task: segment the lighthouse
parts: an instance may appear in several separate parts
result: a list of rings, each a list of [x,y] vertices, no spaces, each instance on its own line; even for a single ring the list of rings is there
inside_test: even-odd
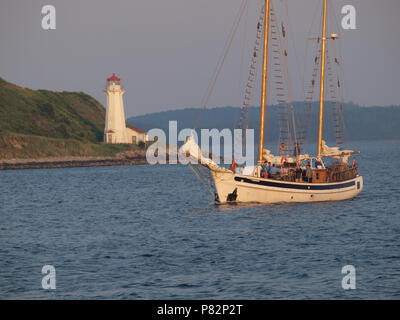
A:
[[[126,127],[124,108],[123,99],[123,95],[126,91],[122,89],[120,79],[114,73],[111,77],[107,79],[106,86],[104,91],[107,96],[107,102],[106,115],[104,135],[104,143],[131,143],[128,139]]]

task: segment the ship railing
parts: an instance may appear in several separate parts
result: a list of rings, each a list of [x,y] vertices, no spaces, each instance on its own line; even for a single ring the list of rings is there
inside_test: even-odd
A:
[[[328,173],[326,182],[338,182],[352,179],[358,176],[358,167],[350,167],[346,169],[340,168],[342,169],[338,171],[336,167],[334,171],[330,168],[326,169]],[[270,176],[270,179],[285,181],[292,182],[307,182],[303,175],[299,176],[294,169],[290,169],[287,174],[283,175],[277,174]]]
[[[337,170],[328,171],[329,173],[329,178],[330,182],[342,181],[349,180],[355,178],[358,174],[358,168],[356,167],[351,167],[344,170],[335,171]]]

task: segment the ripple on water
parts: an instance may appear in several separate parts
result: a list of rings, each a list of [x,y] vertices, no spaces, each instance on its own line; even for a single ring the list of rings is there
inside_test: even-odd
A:
[[[397,185],[393,183],[396,164],[388,159],[400,159],[400,151],[397,145],[381,143],[363,143],[358,146],[362,152],[358,163],[364,175],[365,186],[361,195],[354,200],[328,203],[260,205],[256,204],[215,206],[192,172],[183,166],[142,166],[0,171],[0,291],[0,298],[59,299],[289,299],[399,298],[400,286],[399,250],[400,210]],[[40,288],[42,267],[45,263],[56,266],[57,288],[54,292],[46,292]],[[351,292],[341,289],[342,267],[348,264],[355,265],[357,272],[357,289]],[[376,157],[380,154],[380,166],[376,167]]]

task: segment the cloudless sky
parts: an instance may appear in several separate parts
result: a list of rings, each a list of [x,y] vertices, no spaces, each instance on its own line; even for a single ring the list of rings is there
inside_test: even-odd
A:
[[[95,97],[104,105],[106,100],[103,91],[106,79],[114,72],[120,77],[127,92],[125,96],[125,108],[127,116],[187,107],[199,107],[242,0],[62,0],[0,0],[0,77],[21,86],[36,89],[83,91]],[[346,81],[345,100],[365,105],[381,105],[400,104],[399,78],[400,73],[400,25],[398,18],[400,7],[400,0],[330,0],[335,14],[340,22],[342,16],[340,10],[343,5],[354,5],[357,13],[357,30],[336,30],[341,36]],[[239,105],[238,91],[242,41],[245,33],[249,49],[253,43],[257,13],[261,0],[249,0],[248,19],[244,18],[220,79],[210,100],[210,106]],[[290,65],[294,75],[292,84],[295,99],[303,99],[300,82],[309,28],[317,5],[321,6],[322,0],[287,0],[290,23],[297,61],[300,66]],[[56,7],[56,30],[44,31],[41,26],[41,8],[48,3]],[[247,75],[248,55],[246,50],[243,75]]]

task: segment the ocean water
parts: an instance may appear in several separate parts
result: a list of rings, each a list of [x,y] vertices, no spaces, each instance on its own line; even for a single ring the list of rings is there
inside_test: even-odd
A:
[[[189,168],[178,165],[76,168],[6,171],[0,171],[0,298],[7,299],[286,299],[400,299],[400,170],[400,142],[383,141],[352,144],[361,151],[358,162],[365,186],[359,197],[347,201],[323,203],[259,205],[216,205]],[[43,265],[54,265],[56,272],[56,290],[42,290]],[[356,290],[342,289],[342,268],[346,265],[353,265],[356,270]]]

